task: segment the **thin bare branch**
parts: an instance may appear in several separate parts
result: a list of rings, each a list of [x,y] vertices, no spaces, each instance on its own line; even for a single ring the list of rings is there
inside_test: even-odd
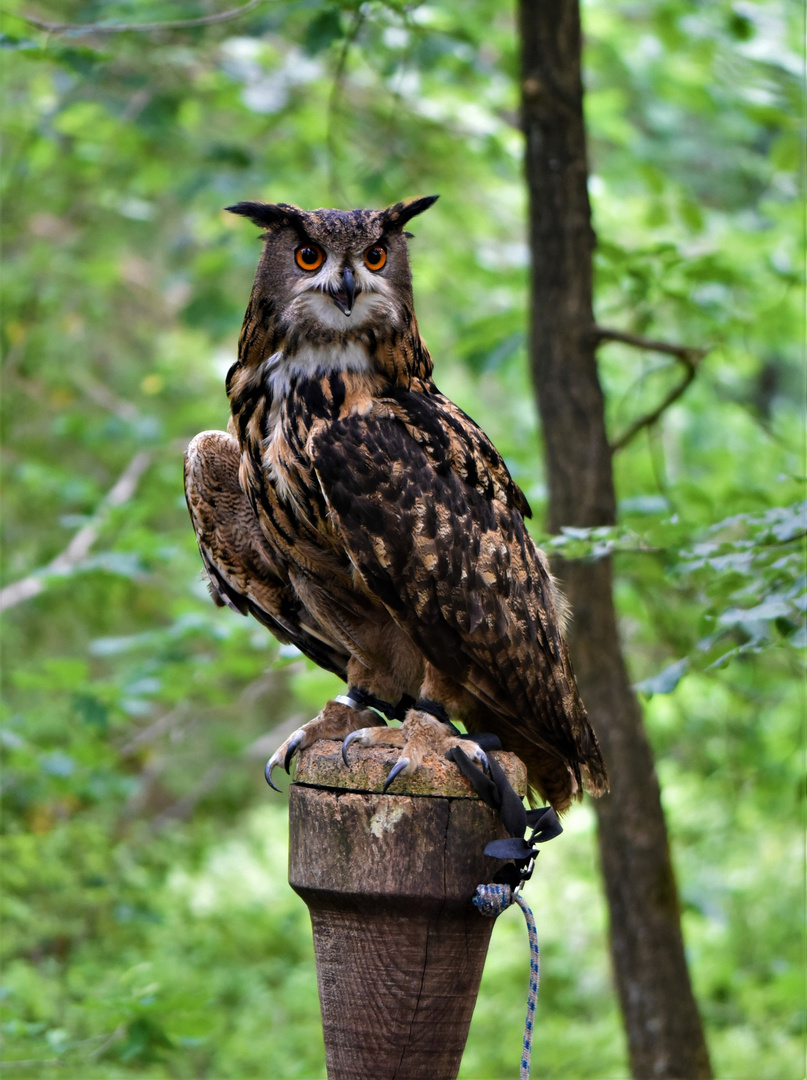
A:
[[[245,5],[216,14],[189,19],[176,20],[148,23],[128,23],[108,24],[102,23],[72,24],[54,23],[21,13],[16,16],[35,28],[52,33],[89,34],[107,34],[125,32],[148,32],[171,29],[183,29],[222,23],[237,18],[261,4],[265,0],[250,0]]]
[[[110,1046],[125,1036],[126,1032],[126,1025],[122,1022],[113,1032],[106,1036],[101,1044],[89,1054],[89,1060],[96,1061],[103,1055]]]
[[[697,348],[645,337],[611,328],[596,326],[594,330],[594,335],[597,343],[609,341],[617,342],[643,350],[657,352],[673,356],[685,362],[691,362],[696,364],[708,353],[708,349]]]
[[[685,392],[696,376],[699,363],[708,353],[709,349],[697,348],[644,337],[610,328],[597,326],[594,331],[597,342],[613,341],[643,350],[656,352],[672,356],[684,367],[684,373],[681,379],[653,410],[635,420],[619,437],[610,443],[611,454],[615,454],[621,450],[641,431],[656,424],[661,417]]]
[[[53,1058],[49,1059],[37,1059],[11,1060],[0,1062],[0,1070],[40,1067],[59,1067],[63,1065],[63,1061],[58,1058]]]
[[[147,451],[140,451],[132,460],[99,505],[92,519],[75,534],[67,547],[48,564],[26,577],[0,590],[0,611],[6,610],[34,597],[43,591],[49,576],[63,574],[74,568],[86,559],[92,546],[96,541],[110,510],[124,504],[132,498],[142,475],[150,463],[152,454]]]
[[[15,373],[24,354],[25,350],[25,340],[22,338],[9,348],[2,365],[2,375],[5,379],[10,375]]]
[[[135,734],[121,747],[119,752],[123,756],[128,756],[132,754],[143,745],[150,743],[173,729],[187,718],[189,714],[189,707],[182,703],[164,714],[163,714],[145,728]]]
[[[72,380],[79,389],[96,404],[107,410],[122,420],[128,423],[134,423],[141,419],[141,413],[133,404],[117,396],[104,384],[92,378],[92,376],[83,372],[72,373]]]
[[[200,800],[215,789],[226,769],[222,763],[214,763],[206,771],[190,792],[176,801],[154,817],[150,825],[152,832],[158,833],[175,821],[187,819],[191,814]]]
[[[107,387],[83,372],[71,372],[70,377],[73,385],[95,403],[127,423],[134,423],[141,419],[142,414],[134,405],[118,397]],[[9,352],[9,362],[1,373],[4,379],[13,379],[15,386],[39,404],[43,399],[45,390],[42,382],[21,375],[10,366],[12,352]]]
[[[256,739],[244,749],[242,756],[249,761],[260,760],[266,761],[278,746],[282,744],[296,729],[306,722],[307,716],[300,714],[295,714],[280,723],[276,724],[267,732]]]
[[[657,423],[666,410],[672,406],[684,393],[694,379],[697,372],[697,366],[693,361],[685,365],[684,375],[678,384],[670,390],[657,407],[635,421],[616,439],[611,442],[610,447],[611,453],[615,454],[624,448],[640,431]]]

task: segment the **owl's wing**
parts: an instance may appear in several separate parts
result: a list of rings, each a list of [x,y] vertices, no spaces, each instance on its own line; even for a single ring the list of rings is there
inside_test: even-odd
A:
[[[252,614],[282,642],[293,645],[320,666],[345,679],[348,656],[340,647],[322,635],[321,630],[304,607],[273,558],[254,512],[239,483],[240,451],[236,440],[224,432],[206,431],[195,437],[188,448],[185,459],[185,487],[186,499],[213,599],[220,606],[227,606],[244,615]]]
[[[419,400],[414,410],[399,399],[396,409],[346,417],[315,430],[309,444],[316,472],[333,524],[365,583],[436,668],[463,686],[530,743],[569,763],[580,780],[580,763],[599,775],[603,772],[598,746],[578,695],[561,631],[556,590],[545,561],[526,531],[521,513],[508,494],[504,465],[491,477],[490,461],[502,461],[489,442],[485,455],[477,451],[481,434],[475,424],[464,434],[461,424],[444,424],[440,400]]]

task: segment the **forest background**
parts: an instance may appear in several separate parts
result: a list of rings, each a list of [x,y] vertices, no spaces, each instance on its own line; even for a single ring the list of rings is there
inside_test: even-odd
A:
[[[261,766],[285,730],[314,714],[338,682],[276,644],[263,629],[209,602],[181,490],[182,450],[198,430],[226,425],[224,386],[259,251],[253,229],[221,208],[244,198],[339,206],[381,206],[413,194],[441,193],[411,242],[417,310],[441,387],[486,428],[533,504],[535,539],[571,558],[614,554],[621,629],[657,762],[681,895],[687,954],[717,1077],[792,1080],[804,1075],[804,427],[802,146],[803,66],[799,5],[585,0],[584,59],[599,323],[707,351],[686,391],[615,455],[620,526],[546,536],[543,455],[526,355],[528,257],[515,12],[494,0],[413,4],[252,1],[238,17],[188,26],[164,24],[214,15],[213,4],[111,0],[5,3],[2,24],[4,98],[3,633],[2,1070],[19,1076],[256,1078],[325,1076],[308,914],[286,884],[286,803],[265,788]],[[580,805],[545,853],[527,895],[539,909],[543,975],[534,1055],[542,1076],[576,1080],[628,1076],[624,1038],[608,967],[607,926],[590,806]],[[497,922],[461,1077],[498,1080],[517,1069],[528,963],[524,930],[513,913]],[[666,399],[683,376],[677,359],[612,342],[599,352],[612,442]],[[49,28],[47,24],[97,24],[90,31]]]

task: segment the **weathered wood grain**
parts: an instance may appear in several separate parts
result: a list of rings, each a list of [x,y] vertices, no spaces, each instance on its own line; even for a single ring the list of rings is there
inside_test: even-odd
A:
[[[480,916],[471,903],[477,885],[491,880],[499,863],[482,855],[485,844],[504,834],[496,815],[465,786],[463,796],[444,797],[440,782],[455,790],[463,779],[454,767],[437,759],[420,771],[418,794],[387,794],[361,790],[362,784],[375,787],[382,756],[390,751],[358,749],[350,768],[336,765],[329,743],[317,743],[303,754],[290,795],[290,884],[308,905],[312,921],[329,1080],[453,1080],[458,1073],[494,921]],[[523,766],[512,755],[496,755],[514,778],[523,777]],[[312,784],[327,777],[328,787]]]

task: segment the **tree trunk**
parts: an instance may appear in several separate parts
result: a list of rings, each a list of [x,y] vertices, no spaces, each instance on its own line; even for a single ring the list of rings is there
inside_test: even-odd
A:
[[[526,136],[526,171],[530,197],[531,293],[531,362],[546,448],[550,527],[611,525],[616,517],[612,464],[605,426],[604,398],[598,379],[592,298],[592,253],[595,240],[590,221],[581,68],[580,14],[577,0],[520,0],[523,123]],[[595,803],[599,825],[599,842],[610,916],[612,958],[627,1033],[632,1073],[637,1080],[705,1080],[712,1075],[706,1045],[685,962],[677,892],[654,762],[620,646],[612,589],[612,567],[609,558],[593,562],[566,562],[556,567],[574,611],[570,644],[583,697],[601,744],[610,776],[611,794]]]

